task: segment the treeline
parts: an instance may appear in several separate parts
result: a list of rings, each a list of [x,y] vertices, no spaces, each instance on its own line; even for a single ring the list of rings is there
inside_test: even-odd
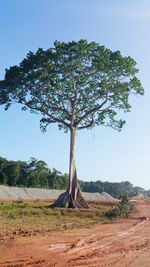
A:
[[[106,182],[98,181],[92,182],[94,181],[86,182],[80,181],[81,185],[82,191],[87,192],[106,192],[115,197],[118,197],[126,195],[131,196],[135,196],[139,194],[140,193],[147,193],[143,188],[139,187],[134,187],[129,181],[117,182],[119,183],[111,182]]]
[[[55,169],[50,169],[44,161],[35,159],[36,158],[31,158],[29,162],[19,161],[10,161],[4,158],[0,157],[0,184],[12,186],[27,187],[43,188],[60,189],[65,189],[67,186],[68,175],[67,174],[63,174],[57,170]]]
[[[27,187],[44,188],[57,189],[61,189],[65,190],[67,188],[68,180],[68,174],[63,174],[59,171],[53,168],[52,171],[44,161],[35,159],[36,158],[31,158],[28,162],[22,161],[10,161],[4,158],[0,157],[0,184],[11,186]],[[128,181],[118,183],[97,181],[91,181],[87,182],[80,180],[81,190],[85,192],[106,192],[115,197],[118,197],[125,194],[131,196],[137,195],[139,193],[144,193],[150,195],[150,191],[146,191],[140,187],[135,187]]]

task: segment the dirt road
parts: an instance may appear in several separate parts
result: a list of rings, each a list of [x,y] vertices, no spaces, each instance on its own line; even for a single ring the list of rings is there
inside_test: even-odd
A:
[[[126,219],[121,219],[110,224],[96,225],[88,229],[69,230],[59,233],[53,233],[46,236],[24,237],[20,237],[0,245],[0,267],[27,267],[31,266],[36,267],[86,267],[109,267],[113,266],[118,267],[150,267],[150,202],[142,200],[136,202],[135,206],[136,210]]]

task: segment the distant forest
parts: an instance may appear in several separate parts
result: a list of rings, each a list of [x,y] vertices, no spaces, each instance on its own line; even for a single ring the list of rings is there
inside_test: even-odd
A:
[[[55,169],[50,169],[44,161],[35,159],[36,158],[31,158],[28,162],[22,161],[11,161],[4,158],[0,157],[0,184],[3,185],[23,187],[41,188],[60,189],[66,189],[68,182],[68,174],[63,174],[59,171]],[[118,183],[97,181],[85,181],[79,180],[80,185],[82,192],[106,192],[115,197],[118,197],[122,195],[134,196],[140,193],[144,193],[150,196],[150,190],[147,191],[140,187],[135,187],[128,181],[120,182]]]

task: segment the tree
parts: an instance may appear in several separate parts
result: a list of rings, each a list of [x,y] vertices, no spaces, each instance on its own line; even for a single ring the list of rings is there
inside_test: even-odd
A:
[[[73,41],[68,43],[54,41],[54,47],[47,50],[40,49],[35,53],[29,52],[26,58],[17,66],[10,67],[6,72],[4,80],[0,82],[1,93],[0,94],[0,100],[2,104],[6,104],[4,109],[8,109],[11,104],[15,102],[22,104],[22,110],[28,109],[32,112],[41,114],[40,125],[43,133],[49,124],[53,123],[57,123],[59,128],[70,132],[70,152],[69,175],[69,182],[67,190],[64,194],[60,195],[54,205],[58,207],[82,207],[87,208],[88,206],[81,194],[77,178],[75,150],[76,146],[76,134],[78,130],[85,129],[90,129],[96,125],[100,125],[109,126],[120,131],[125,123],[125,121],[117,117],[117,111],[121,110],[125,112],[129,112],[131,108],[129,101],[129,95],[134,94],[143,95],[143,89],[139,80],[136,76],[137,72],[136,63],[131,57],[123,57],[119,51],[114,52],[94,42],[89,43],[85,40],[81,40],[77,42]]]
[[[0,184],[7,184],[8,180],[8,178],[5,171],[7,167],[8,164],[7,159],[0,157]]]
[[[13,161],[10,161],[5,170],[6,173],[8,178],[7,182],[9,186],[15,186],[17,183],[18,178],[19,180],[20,174],[20,167],[18,163]]]

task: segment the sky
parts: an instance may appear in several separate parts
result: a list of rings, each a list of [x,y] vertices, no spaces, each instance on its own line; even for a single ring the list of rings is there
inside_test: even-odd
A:
[[[131,112],[126,114],[120,114],[127,121],[121,133],[106,127],[95,127],[92,131],[83,130],[78,133],[77,144],[77,167],[79,179],[87,181],[91,180],[95,181],[98,180],[116,182],[129,180],[134,186],[140,186],[146,189],[150,189],[150,94],[149,86],[150,84],[150,36],[149,32],[150,26],[150,0],[144,0],[50,0],[0,0],[0,32],[1,36],[0,47],[0,79],[4,79],[5,69],[11,66],[19,64],[29,51],[35,52],[39,47],[46,49],[53,46],[55,40],[66,42],[74,40],[86,39],[89,41],[95,41],[105,46],[113,51],[120,50],[123,56],[131,56],[136,60],[139,71],[138,76],[145,90],[145,95],[141,97],[134,96],[131,100],[132,108]],[[69,135],[62,132],[53,124],[49,126],[45,134],[41,133],[39,125],[40,116],[32,114],[21,110],[19,105],[15,105],[6,111],[0,106],[0,156],[12,160],[20,160],[27,161],[32,157],[45,161],[51,169],[55,168],[63,173],[68,172],[69,158]]]

